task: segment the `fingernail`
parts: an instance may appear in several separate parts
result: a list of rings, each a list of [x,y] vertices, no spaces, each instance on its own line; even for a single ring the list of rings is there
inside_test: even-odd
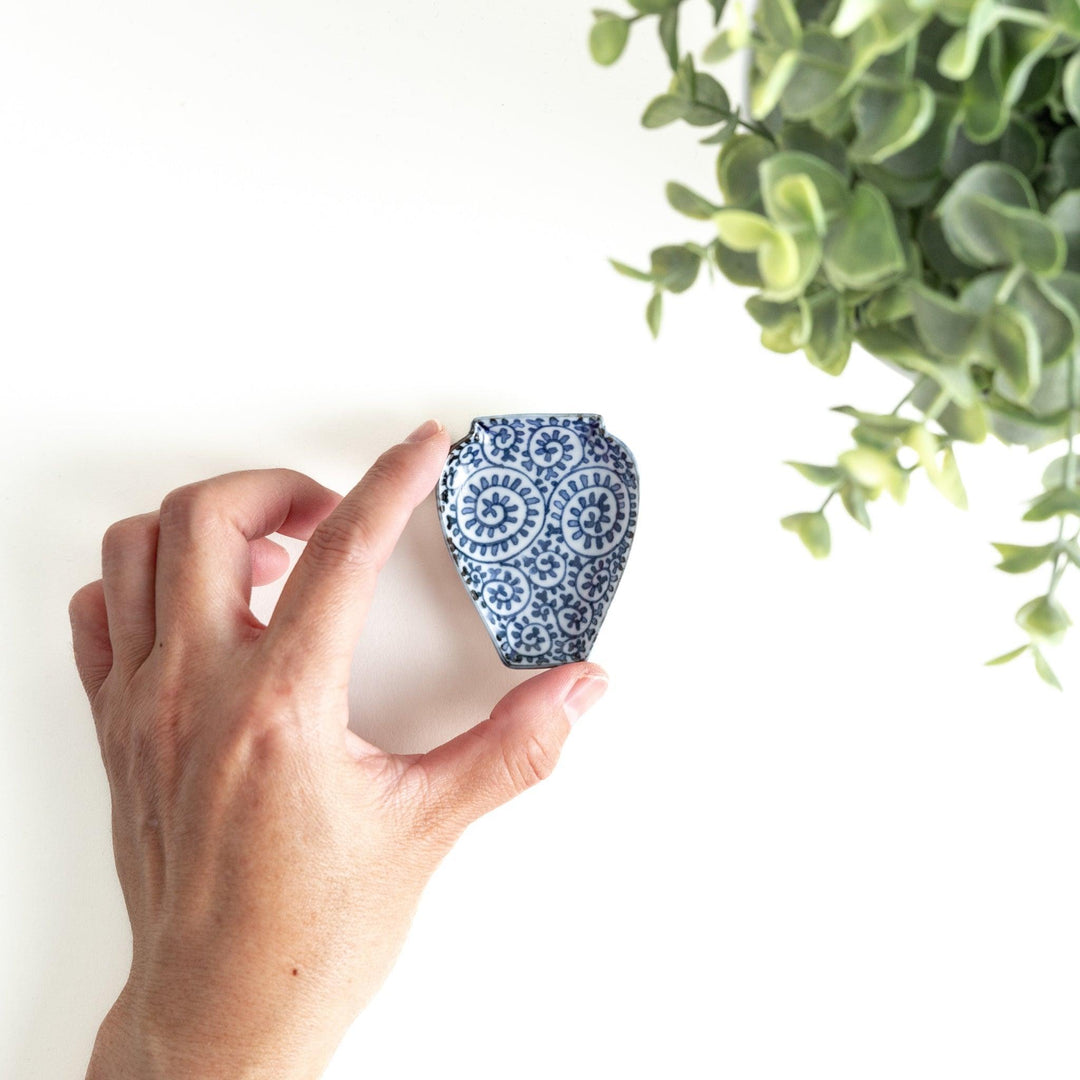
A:
[[[593,705],[602,697],[608,686],[608,681],[606,677],[601,675],[591,675],[580,678],[573,685],[563,702],[564,711],[571,726]]]
[[[429,419],[422,424],[414,431],[406,437],[405,441],[411,443],[415,443],[424,441],[433,436],[442,430],[442,425],[437,421],[433,419]]]

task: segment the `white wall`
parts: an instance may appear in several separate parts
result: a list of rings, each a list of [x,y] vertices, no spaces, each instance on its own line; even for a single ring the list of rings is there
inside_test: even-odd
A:
[[[664,207],[661,184],[673,176],[706,187],[712,161],[687,129],[641,132],[639,109],[666,81],[658,47],[642,39],[614,71],[593,68],[586,55],[587,3],[283,2],[38,1],[0,5],[0,347],[7,376],[1,401],[4,721],[0,733],[0,1076],[80,1076],[97,1023],[125,976],[129,940],[109,847],[108,798],[90,718],[69,659],[66,598],[97,573],[97,541],[110,521],[151,507],[176,484],[239,467],[289,465],[346,489],[382,447],[433,413],[462,435],[471,416],[498,411],[597,410],[637,454],[644,484],[640,531],[621,591],[593,655],[612,673],[611,693],[575,730],[555,778],[473,828],[431,884],[398,969],[344,1043],[329,1076],[595,1077],[1069,1077],[1077,1075],[1078,931],[1076,641],[1054,658],[1072,697],[1043,688],[1026,665],[987,671],[980,662],[1020,641],[1010,614],[1036,587],[993,572],[989,540],[1037,541],[1041,528],[1016,524],[1040,463],[997,446],[961,449],[973,510],[960,514],[917,478],[905,509],[876,505],[873,535],[837,518],[832,560],[815,564],[775,521],[816,497],[782,459],[827,460],[846,445],[847,422],[825,410],[844,401],[887,410],[900,393],[896,377],[861,358],[841,383],[761,348],[735,289],[703,286],[669,306],[661,342],[649,341],[641,315],[645,290],[612,274],[605,256],[641,261],[650,245],[705,234]],[[358,729],[394,748],[427,747],[478,719],[515,676],[503,670],[450,567],[428,504],[417,515],[387,574],[357,666]]]

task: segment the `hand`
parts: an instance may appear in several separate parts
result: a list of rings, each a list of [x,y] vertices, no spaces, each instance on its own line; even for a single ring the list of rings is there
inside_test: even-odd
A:
[[[91,704],[112,795],[115,860],[134,935],[129,979],[99,1031],[87,1076],[123,1080],[262,1077],[318,1077],[350,1022],[376,991],[393,964],[428,876],[470,822],[551,773],[573,720],[602,694],[607,678],[595,664],[578,663],[547,671],[515,687],[477,727],[425,755],[385,754],[347,729],[347,695],[351,659],[379,573],[413,511],[437,481],[450,442],[444,429],[431,421],[383,455],[344,499],[303,475],[285,470],[237,472],[181,488],[166,497],[159,511],[121,521],[107,531],[103,545],[103,578],[76,592],[70,609],[77,666]],[[265,537],[272,532],[309,540],[266,626],[249,609],[251,586],[275,580],[288,568],[287,553]]]

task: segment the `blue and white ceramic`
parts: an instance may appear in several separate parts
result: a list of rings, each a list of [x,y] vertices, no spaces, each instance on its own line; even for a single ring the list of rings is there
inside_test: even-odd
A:
[[[459,573],[505,665],[517,668],[549,667],[585,659],[590,653],[625,566],[637,523],[639,482],[634,457],[624,444],[606,432],[602,417],[592,414],[521,414],[475,418],[468,435],[453,445],[437,489],[437,505],[446,542]]]

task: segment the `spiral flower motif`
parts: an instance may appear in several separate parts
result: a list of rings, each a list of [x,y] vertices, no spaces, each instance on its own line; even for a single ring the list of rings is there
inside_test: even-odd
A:
[[[548,479],[553,479],[571,470],[581,463],[584,457],[584,448],[581,437],[575,432],[565,427],[553,424],[548,424],[534,430],[529,437],[527,450],[529,459],[536,468],[539,475]]]
[[[593,606],[587,602],[578,600],[567,604],[558,611],[556,618],[560,629],[568,636],[573,637],[584,633],[589,629],[593,616]]]
[[[538,553],[533,557],[528,558],[524,563],[531,581],[538,586],[545,588],[552,588],[560,584],[565,578],[567,571],[567,560],[555,550],[550,550]]]
[[[575,590],[582,599],[591,603],[600,600],[606,595],[612,580],[612,572],[607,559],[599,559],[585,564],[575,577],[574,584]]]
[[[455,504],[457,523],[456,545],[472,558],[482,562],[502,561],[525,550],[540,531],[543,521],[543,503],[533,481],[517,469],[491,466],[478,470],[467,479],[458,492]]]
[[[488,578],[481,590],[482,598],[489,608],[498,615],[507,616],[516,614],[526,607],[531,597],[530,583],[526,575],[516,568],[509,566],[499,566],[491,570]]]
[[[489,426],[484,430],[480,444],[485,458],[493,464],[505,464],[513,461],[519,456],[524,436],[523,426],[520,421],[504,421]]]
[[[605,467],[584,469],[566,478],[553,495],[551,505],[558,519],[562,540],[572,551],[584,556],[600,556],[609,553],[621,542],[629,527],[629,496],[625,483],[615,471]]]
[[[552,646],[551,635],[548,628],[542,623],[526,620],[516,620],[507,627],[507,641],[516,652],[526,657],[536,657],[541,656],[549,652]]]

